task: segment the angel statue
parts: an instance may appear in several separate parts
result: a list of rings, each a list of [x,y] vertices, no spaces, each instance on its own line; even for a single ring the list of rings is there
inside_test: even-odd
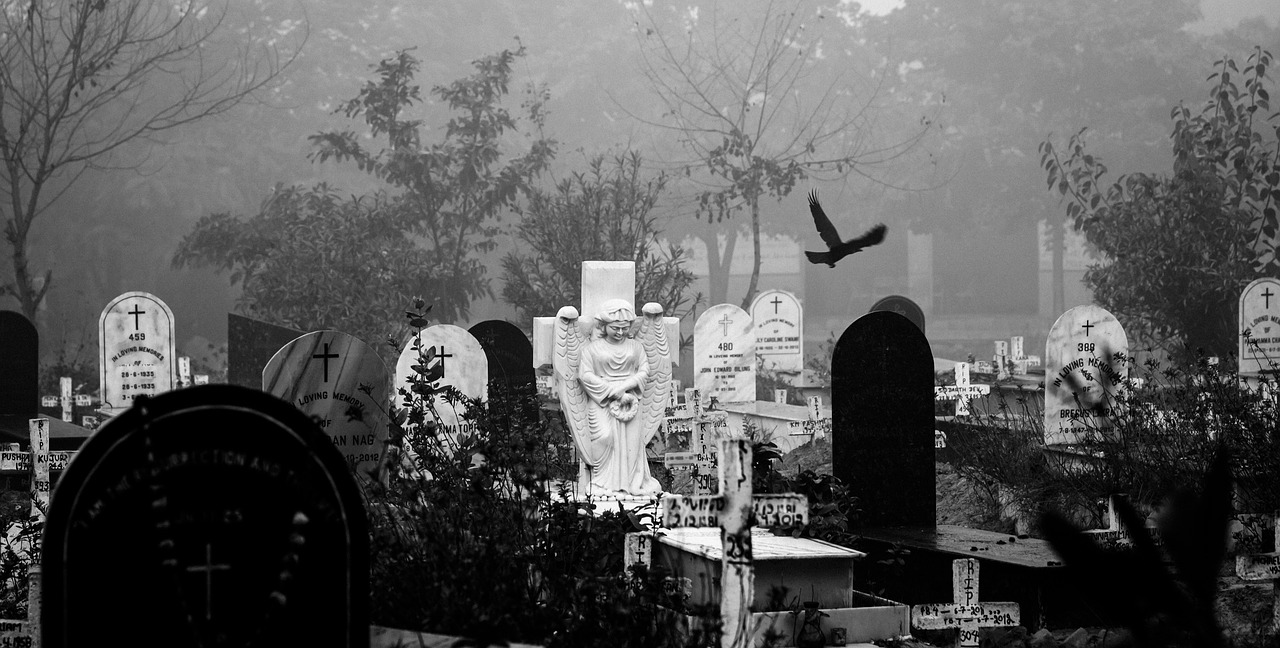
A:
[[[656,302],[644,305],[645,315],[632,335],[635,314],[631,303],[620,298],[604,301],[589,340],[583,339],[576,308],[566,306],[559,311],[555,325],[555,352],[553,363],[561,405],[580,456],[580,484],[597,494],[630,495],[654,495],[661,492],[660,483],[652,477],[647,461],[646,446],[655,435],[664,415],[670,391],[671,363],[661,308]]]

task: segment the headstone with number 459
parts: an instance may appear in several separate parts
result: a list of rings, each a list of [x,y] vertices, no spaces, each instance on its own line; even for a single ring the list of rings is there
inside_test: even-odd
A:
[[[173,313],[165,303],[157,297],[145,292],[136,291],[124,293],[113,300],[102,310],[99,320],[100,376],[102,409],[113,414],[128,408],[138,396],[153,396],[173,389],[176,375],[176,354]]]

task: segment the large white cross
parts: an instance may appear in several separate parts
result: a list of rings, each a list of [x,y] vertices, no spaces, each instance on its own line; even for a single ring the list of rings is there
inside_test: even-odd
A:
[[[663,526],[668,528],[689,527],[720,527],[722,540],[721,601],[721,648],[745,648],[750,641],[749,622],[754,590],[754,577],[751,526],[772,527],[808,524],[808,499],[801,494],[752,495],[752,453],[749,439],[722,439],[719,445],[723,478],[719,495],[667,495],[662,498]],[[653,531],[627,534],[625,550],[626,565],[651,562],[652,547],[657,535]]]

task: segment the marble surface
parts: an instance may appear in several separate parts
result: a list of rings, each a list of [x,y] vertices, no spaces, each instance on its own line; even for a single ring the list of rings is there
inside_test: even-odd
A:
[[[1047,335],[1045,362],[1045,444],[1078,444],[1092,433],[1106,434],[1114,427],[1109,412],[1116,390],[1121,389],[1129,367],[1117,354],[1128,355],[1128,340],[1123,327],[1111,313],[1097,305],[1082,305],[1068,310],[1057,319]]]
[[[804,367],[803,328],[803,308],[795,294],[780,290],[768,290],[760,293],[752,303],[750,311],[755,331],[755,353],[767,369],[789,373],[800,373]]]
[[[173,389],[176,376],[176,356],[173,313],[165,303],[154,295],[139,291],[125,292],[112,300],[102,311],[99,320],[100,377],[102,409],[114,414],[129,407],[137,396],[153,396]]]
[[[427,368],[442,371],[438,385],[455,387],[465,396],[482,400],[486,399],[489,374],[487,357],[479,341],[467,330],[454,325],[442,324],[425,328],[420,333],[420,343],[423,349],[433,348],[436,355]],[[433,400],[443,431],[451,435],[470,427],[463,417],[467,410],[464,403],[449,404],[442,395],[437,395]],[[419,363],[419,351],[407,344],[396,365],[394,398],[398,406],[403,406],[402,398],[399,394],[400,388],[408,385],[407,379],[413,372],[412,367]]]
[[[1273,278],[1261,278],[1252,282],[1242,291],[1239,301],[1239,331],[1248,331],[1251,343],[1246,343],[1245,337],[1241,334],[1238,345],[1239,373],[1255,375],[1280,369],[1280,280]]]
[[[715,398],[721,403],[755,401],[756,358],[754,325],[749,314],[739,307],[731,304],[719,304],[709,308],[700,315],[695,323],[694,338],[694,385],[705,398]]]

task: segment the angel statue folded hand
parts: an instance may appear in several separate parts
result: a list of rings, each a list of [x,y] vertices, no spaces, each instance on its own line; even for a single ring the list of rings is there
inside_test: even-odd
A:
[[[661,423],[670,387],[671,366],[660,307],[654,303],[645,305],[646,316],[635,336],[631,335],[635,314],[631,304],[623,299],[605,301],[596,317],[591,341],[581,340],[577,323],[577,311],[571,307],[562,308],[556,327],[556,356],[554,360],[562,407],[583,463],[592,492],[637,495],[650,495],[662,492],[659,483],[652,476],[648,465],[646,447]]]

